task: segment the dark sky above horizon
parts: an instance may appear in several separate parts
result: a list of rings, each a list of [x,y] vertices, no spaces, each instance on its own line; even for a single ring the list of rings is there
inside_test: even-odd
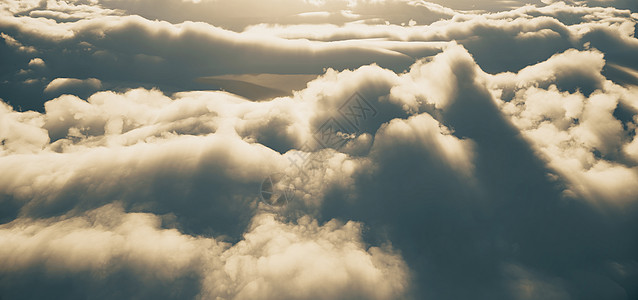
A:
[[[638,295],[638,47],[638,8],[635,0],[533,1],[281,0],[103,0],[31,1],[3,0],[0,7],[0,299],[517,299],[636,299]]]

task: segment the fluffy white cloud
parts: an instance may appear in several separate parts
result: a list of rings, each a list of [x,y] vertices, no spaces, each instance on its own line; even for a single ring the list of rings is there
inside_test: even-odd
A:
[[[555,56],[545,62],[523,69],[517,74],[500,74],[494,77],[496,84],[501,88],[494,92],[500,94],[515,94],[513,100],[501,103],[505,114],[510,114],[514,123],[550,161],[550,165],[554,168],[572,184],[567,193],[577,193],[594,201],[612,202],[619,205],[635,201],[637,192],[634,184],[638,178],[638,169],[626,163],[625,155],[632,156],[631,150],[624,153],[618,149],[631,149],[630,137],[630,133],[614,115],[620,102],[625,101],[634,102],[633,89],[626,89],[609,81],[601,74],[605,62],[602,54],[596,51],[579,52],[572,50]],[[577,87],[584,86],[589,89],[589,95],[584,95]],[[630,121],[629,126],[636,126]]]
[[[26,46],[21,43],[10,35],[4,33],[0,33],[0,37],[2,37],[3,38],[5,43],[19,52],[34,53],[38,52],[37,51],[34,47],[30,46]]]
[[[296,225],[279,223],[272,215],[259,215],[255,220],[244,239],[222,254],[224,275],[221,279],[217,270],[206,269],[207,276],[204,283],[205,292],[213,296],[235,291],[234,299],[260,299],[283,298],[306,299],[346,299],[355,298],[378,299],[393,299],[401,296],[406,290],[409,278],[405,263],[398,257],[388,250],[374,247],[366,250],[360,237],[362,226],[354,221],[343,224],[333,220],[319,227],[315,220],[305,217],[298,220]]]
[[[29,67],[44,67],[46,65],[44,61],[40,58],[34,58],[30,60],[28,64]]]
[[[51,94],[59,94],[73,92],[80,89],[88,89],[94,91],[101,88],[101,84],[100,80],[93,78],[85,79],[85,80],[73,78],[56,78],[49,83],[44,89],[44,93]]]
[[[41,151],[45,145],[49,143],[49,137],[47,131],[42,128],[45,121],[41,115],[35,112],[17,113],[11,107],[4,103],[0,103],[0,116],[3,116],[0,120],[0,138],[2,142],[2,152],[25,153]]]
[[[71,215],[39,220],[20,218],[0,226],[0,240],[3,246],[0,252],[1,274],[19,274],[26,269],[34,269],[47,275],[73,277],[87,274],[92,279],[105,282],[111,277],[130,270],[142,283],[158,281],[169,287],[182,288],[180,280],[193,275],[202,287],[199,297],[223,299],[269,299],[274,298],[317,299],[357,298],[376,299],[393,299],[405,294],[410,275],[403,260],[389,248],[366,247],[361,238],[361,225],[354,222],[344,224],[334,220],[322,225],[307,217],[300,218],[296,223],[282,223],[272,214],[258,214],[242,240],[233,246],[207,237],[186,235],[176,229],[162,228],[163,219],[150,213],[126,213],[118,203],[85,212],[80,216]],[[113,291],[101,295],[85,290],[88,297],[106,297],[117,295]]]

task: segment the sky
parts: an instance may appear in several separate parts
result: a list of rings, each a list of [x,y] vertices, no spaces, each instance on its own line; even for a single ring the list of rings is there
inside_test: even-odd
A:
[[[638,41],[638,3],[634,0],[531,1],[403,0],[1,0],[0,13],[0,299],[475,299],[589,299],[638,299]]]

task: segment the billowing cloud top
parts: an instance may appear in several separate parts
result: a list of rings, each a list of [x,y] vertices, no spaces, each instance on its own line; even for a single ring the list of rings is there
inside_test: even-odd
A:
[[[232,0],[121,0],[7,1],[0,5],[0,299],[129,299],[636,299],[638,295],[638,113],[638,8],[635,1],[534,1],[280,0],[276,1]]]

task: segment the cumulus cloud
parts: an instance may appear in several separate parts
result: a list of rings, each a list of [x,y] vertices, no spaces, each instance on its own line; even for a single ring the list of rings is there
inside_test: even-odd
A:
[[[237,82],[203,81],[197,78],[238,74],[321,74],[326,66],[341,70],[373,63],[398,71],[404,71],[418,59],[438,54],[447,41],[456,40],[470,51],[484,70],[489,72],[516,71],[570,48],[596,47],[608,54],[612,62],[626,66],[633,52],[631,38],[636,17],[630,11],[611,8],[574,7],[559,3],[543,7],[526,6],[509,11],[487,14],[480,11],[454,11],[428,2],[376,1],[356,3],[355,7],[362,10],[369,9],[380,15],[368,20],[362,12],[352,11],[360,16],[345,23],[328,20],[315,24],[300,21],[282,22],[280,14],[267,9],[264,14],[274,14],[275,19],[253,19],[248,16],[236,17],[242,20],[253,20],[242,33],[226,30],[224,24],[192,22],[194,14],[176,24],[151,19],[168,20],[152,15],[145,18],[125,15],[125,10],[107,9],[108,2],[93,6],[81,3],[53,1],[41,8],[38,1],[19,9],[10,7],[1,24],[3,34],[25,47],[39,47],[49,70],[38,75],[46,80],[29,81],[45,88],[47,83],[56,78],[97,78],[108,88],[158,87],[170,92],[198,89],[237,89]],[[41,110],[43,102],[52,98],[33,88],[24,86],[24,81],[8,80],[2,98],[10,102],[26,96],[21,102],[24,108]],[[141,2],[133,5],[141,9],[168,8],[172,5],[186,5],[198,12],[222,12],[221,7],[237,9],[236,5],[205,1],[197,4],[168,0],[171,5],[151,5]],[[91,10],[90,14],[63,21],[43,15],[24,17],[24,13],[37,11],[70,12]],[[390,20],[394,16],[404,16],[410,12],[424,15],[414,8],[445,11],[444,15],[426,21],[412,15],[401,22]],[[20,51],[6,54],[16,57],[16,65],[6,69],[7,74],[24,69],[17,62],[30,59]],[[307,12],[303,1],[292,0],[272,7],[287,7]],[[334,4],[350,9],[348,0]],[[218,6],[210,9],[201,9],[200,5]],[[169,9],[172,15],[182,9]],[[119,40],[127,40],[124,48]]]
[[[95,91],[101,87],[101,81],[95,78],[89,78],[84,80],[80,79],[72,78],[57,78],[53,80],[45,87],[44,92],[46,94],[54,94],[77,93],[83,90],[87,90],[91,92]],[[31,61],[29,64],[32,65]]]
[[[625,101],[634,102],[633,89],[626,89],[607,81],[601,73],[605,62],[601,53],[568,51],[557,55],[540,64],[526,68],[513,77],[506,74],[496,76],[497,80],[508,80],[509,84],[500,83],[501,87],[508,85],[513,88],[508,94],[514,94],[514,100],[503,103],[504,112],[512,115],[513,122],[551,160],[550,164],[572,182],[574,191],[591,199],[614,199],[620,202],[635,201],[634,183],[638,175],[635,168],[619,149],[630,147],[627,143],[631,138],[632,133],[626,125],[633,126],[631,121],[623,127],[623,122],[614,116],[620,103]],[[582,65],[569,65],[574,61],[580,61]],[[531,76],[526,80],[520,76]]]
[[[6,1],[0,4],[0,98],[0,278],[2,299],[61,298],[340,299],[634,299],[638,293],[638,244],[636,240],[638,197],[638,94],[635,57],[638,16],[629,2],[599,2],[445,1],[238,1],[34,1]]]
[[[45,62],[40,58],[34,58],[29,61],[28,66],[33,67],[43,67],[45,66]]]
[[[5,282],[0,286],[14,295],[37,296],[28,286],[30,280],[29,269],[55,281],[57,277],[63,276],[79,280],[83,275],[101,283],[91,288],[82,288],[76,291],[55,291],[60,296],[82,295],[87,297],[110,298],[121,294],[122,282],[113,279],[128,273],[140,284],[154,287],[159,290],[139,289],[124,291],[139,297],[157,296],[172,298],[195,296],[203,298],[248,299],[292,298],[299,299],[333,299],[340,298],[393,299],[404,294],[410,278],[405,263],[389,248],[366,247],[361,239],[361,225],[355,222],[341,223],[335,220],[320,226],[308,217],[302,218],[293,224],[282,223],[272,214],[256,215],[242,241],[233,246],[213,238],[185,235],[176,229],[162,227],[171,218],[145,213],[127,213],[116,203],[85,212],[82,216],[66,216],[37,220],[19,218],[0,227],[0,239],[4,246],[0,253],[0,263],[3,275],[14,274],[20,282],[12,286]],[[195,286],[202,286],[200,291],[188,289]]]
[[[0,33],[0,38],[1,36],[4,40],[5,44],[15,49],[19,52],[34,53],[38,51],[33,47],[31,46],[26,46],[21,43],[17,40],[11,36],[4,33]]]

